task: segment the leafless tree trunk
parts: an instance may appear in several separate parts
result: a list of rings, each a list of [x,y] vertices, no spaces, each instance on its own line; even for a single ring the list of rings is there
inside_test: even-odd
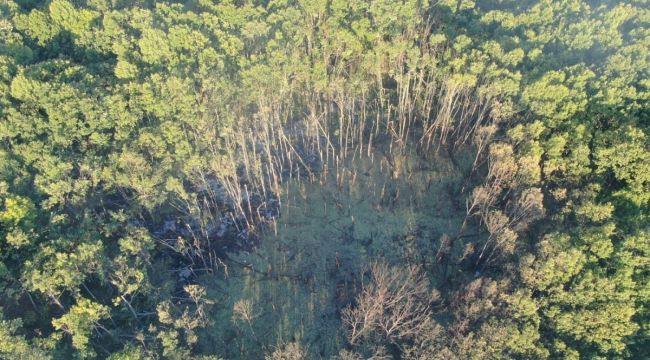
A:
[[[431,310],[430,303],[434,300],[426,276],[419,267],[392,267],[382,262],[372,264],[369,268],[369,282],[363,284],[361,292],[357,297],[354,306],[349,306],[343,311],[342,318],[348,332],[348,341],[354,345],[366,340],[375,340],[391,342],[395,343],[399,339],[404,339],[417,335],[431,320]]]

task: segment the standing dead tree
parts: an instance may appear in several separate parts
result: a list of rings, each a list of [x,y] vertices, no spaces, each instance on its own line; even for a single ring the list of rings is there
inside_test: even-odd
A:
[[[426,276],[419,267],[392,267],[382,262],[371,264],[368,270],[369,276],[369,281],[363,284],[361,292],[357,297],[354,306],[350,305],[343,311],[342,318],[348,333],[348,339],[351,344],[356,345],[368,341],[377,341],[381,343],[395,343],[399,340],[415,336],[425,328],[431,321],[431,303],[437,297],[429,289],[429,284]]]
[[[514,159],[514,149],[508,144],[496,143],[489,146],[488,162],[489,160],[488,173],[484,184],[479,186],[474,189],[467,203],[467,213],[466,220],[473,215],[479,215],[484,222],[488,214],[490,209],[498,200],[503,191],[509,187],[516,175],[517,171],[517,165]]]

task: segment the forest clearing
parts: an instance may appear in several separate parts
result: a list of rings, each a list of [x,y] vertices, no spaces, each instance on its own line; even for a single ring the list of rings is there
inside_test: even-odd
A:
[[[214,360],[219,359],[303,360],[416,359],[650,359],[650,3],[646,0],[213,0],[0,0],[0,359]]]

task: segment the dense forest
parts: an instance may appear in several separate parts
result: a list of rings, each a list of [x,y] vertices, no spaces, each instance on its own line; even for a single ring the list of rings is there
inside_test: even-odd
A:
[[[0,359],[288,359],[650,359],[650,0],[0,0]]]

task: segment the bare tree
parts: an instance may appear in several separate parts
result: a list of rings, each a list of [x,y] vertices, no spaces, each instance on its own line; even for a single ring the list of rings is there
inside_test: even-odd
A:
[[[473,142],[476,148],[476,154],[475,159],[473,163],[472,170],[475,170],[479,163],[481,156],[492,140],[498,129],[495,124],[492,124],[484,126],[478,127],[475,133],[473,138]]]
[[[511,221],[509,217],[499,210],[490,211],[484,218],[485,224],[490,234],[484,244],[477,260],[477,266],[485,256],[487,253],[486,264],[497,255],[509,255],[514,252],[518,235],[510,227]]]
[[[347,306],[342,315],[343,321],[348,331],[348,339],[353,346],[367,340],[374,340],[394,342],[398,340],[415,336],[426,327],[431,320],[431,311],[430,304],[433,299],[426,276],[419,267],[392,267],[382,262],[372,264],[369,268],[369,282],[362,285],[361,293],[356,297],[356,306]]]
[[[260,313],[256,313],[254,308],[255,308],[253,301],[248,299],[241,299],[234,303],[233,310],[233,315],[232,319],[234,323],[242,322],[248,325],[250,331],[255,342],[257,342],[260,346],[264,347],[257,334],[254,329],[253,324],[254,320],[260,316]]]
[[[489,207],[495,203],[497,199],[498,193],[494,188],[488,184],[486,185],[481,185],[474,188],[470,196],[467,200],[466,209],[466,219],[476,214],[481,215],[486,214]]]
[[[510,144],[500,143],[490,144],[488,157],[489,163],[488,174],[486,178],[496,187],[503,188],[509,186],[517,173],[517,165],[515,161],[514,150]]]
[[[337,356],[332,358],[332,360],[362,360],[363,358],[358,354],[354,352],[346,350],[347,349],[342,349]]]
[[[544,196],[540,188],[527,188],[521,192],[516,200],[511,205],[511,226],[515,226],[520,230],[526,229],[530,223],[543,217],[545,213],[543,202],[544,200]]]
[[[307,359],[307,355],[306,351],[302,348],[300,344],[295,342],[292,342],[281,346],[275,349],[272,353],[265,356],[264,360],[303,360]]]

